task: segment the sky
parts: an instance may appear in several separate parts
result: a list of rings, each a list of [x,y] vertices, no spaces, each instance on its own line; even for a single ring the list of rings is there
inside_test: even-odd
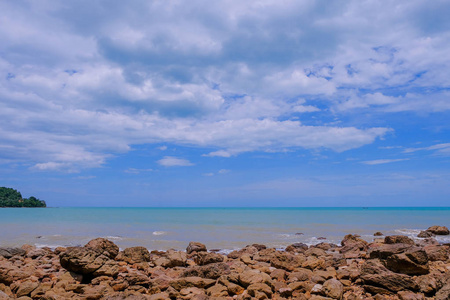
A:
[[[450,1],[312,1],[308,0],[216,1],[44,1],[0,1],[0,185],[17,189],[26,197],[33,196],[47,201],[48,206],[190,207],[334,206],[450,206],[450,17]]]

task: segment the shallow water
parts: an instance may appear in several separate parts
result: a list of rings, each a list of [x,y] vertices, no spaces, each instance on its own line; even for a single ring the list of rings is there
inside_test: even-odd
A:
[[[314,244],[324,241],[339,244],[345,234],[354,233],[369,241],[373,241],[373,232],[380,231],[386,235],[401,234],[415,237],[419,232],[433,225],[441,225],[450,227],[450,208],[267,208],[30,208],[0,208],[0,246],[20,246],[26,243],[41,247],[46,246],[50,247],[83,245],[93,238],[104,237],[113,241],[122,248],[133,246],[143,246],[149,249],[166,250],[170,248],[181,250],[185,249],[189,241],[199,241],[206,244],[209,249],[217,249],[228,250],[240,248],[253,243],[262,243],[272,247],[283,248],[295,242]],[[450,236],[437,237],[441,243],[450,243]]]

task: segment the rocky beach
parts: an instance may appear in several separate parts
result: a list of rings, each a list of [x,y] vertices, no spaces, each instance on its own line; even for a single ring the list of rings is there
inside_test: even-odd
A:
[[[0,248],[0,299],[37,299],[48,300],[71,299],[153,299],[360,299],[374,300],[391,299],[409,300],[418,299],[450,299],[450,245],[438,243],[434,237],[438,235],[449,235],[449,230],[443,226],[433,226],[419,234],[416,240],[403,235],[384,236],[379,232],[375,233],[373,242],[367,242],[356,235],[347,234],[339,245],[324,242],[310,246],[297,242],[281,250],[267,247],[261,244],[253,244],[224,255],[213,249],[208,250],[201,242],[190,242],[185,251],[170,250],[164,251],[152,251],[140,246],[127,248],[120,252],[118,246],[104,238],[94,239],[82,247],[37,248],[28,244],[18,248]]]

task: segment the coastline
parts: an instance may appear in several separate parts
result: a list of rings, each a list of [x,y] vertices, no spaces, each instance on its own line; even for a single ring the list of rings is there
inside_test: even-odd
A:
[[[145,247],[135,246],[121,250],[111,241],[101,238],[95,239],[80,247],[37,248],[28,244],[18,248],[0,248],[0,299],[107,299],[111,300],[126,299],[238,299],[242,300],[259,299],[356,299],[378,300],[433,299],[441,300],[450,298],[450,245],[439,244],[434,238],[434,234],[448,234],[446,227],[431,227],[421,234],[429,236],[417,241],[401,235],[377,237],[370,244],[356,235],[346,235],[339,245],[324,242],[310,246],[300,243],[294,243],[282,251],[259,244],[252,244],[224,255],[198,242],[190,242],[185,250],[149,251]]]

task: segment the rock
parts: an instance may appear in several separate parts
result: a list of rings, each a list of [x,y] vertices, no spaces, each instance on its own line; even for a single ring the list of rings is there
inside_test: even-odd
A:
[[[121,252],[117,255],[116,260],[128,262],[130,264],[141,263],[150,261],[150,254],[149,252],[146,248],[139,246],[135,247],[127,248],[125,250]]]
[[[305,256],[313,256],[318,257],[325,256],[328,254],[323,250],[322,249],[313,247],[309,249],[304,252]]]
[[[4,247],[0,248],[0,256],[4,256],[3,257],[8,259],[12,257],[17,255],[20,256],[24,256],[26,253],[26,251],[20,248],[13,248],[7,247],[9,248],[2,248]]]
[[[2,291],[0,291],[0,300],[9,300],[14,298],[8,296],[7,294]]]
[[[429,231],[421,231],[417,236],[420,238],[428,238],[436,236],[431,232]]]
[[[106,239],[102,238],[97,238],[88,242],[85,246],[86,247],[96,249],[106,256],[112,259],[113,259],[118,255],[119,251],[119,247],[112,242]]]
[[[417,294],[412,292],[406,291],[401,291],[397,293],[397,294],[400,300],[425,300],[424,296],[421,294]]]
[[[20,284],[16,292],[16,296],[18,297],[27,296],[31,294],[39,285],[39,284],[40,283],[36,282],[27,281]]]
[[[404,290],[418,290],[418,285],[410,276],[402,274],[398,274],[393,272],[386,272],[379,274],[370,274],[361,276],[362,281],[366,285],[376,287],[381,287],[381,288],[392,292],[396,292]]]
[[[226,297],[230,294],[228,294],[228,290],[224,285],[220,284],[215,284],[215,285],[211,287],[206,290],[207,295],[211,297]]]
[[[215,280],[198,277],[183,277],[185,278],[180,278],[170,282],[170,286],[174,288],[179,291],[184,288],[192,287],[201,288],[208,288],[214,285],[216,281]]]
[[[450,299],[450,282],[448,282],[436,293],[435,298],[435,300],[446,300]]]
[[[413,246],[409,244],[397,243],[395,244],[386,244],[376,245],[372,247],[369,248],[369,254],[370,258],[374,258],[385,259],[390,256],[394,254],[399,254],[404,252],[413,247]]]
[[[295,271],[289,274],[288,276],[288,280],[289,282],[302,281],[307,281],[311,279],[313,275],[313,273],[311,270],[307,269],[300,268]]]
[[[267,284],[263,283],[253,283],[247,287],[247,291],[250,296],[255,297],[260,299],[262,299],[258,297],[258,294],[263,293],[270,299],[272,298],[272,290]]]
[[[343,286],[341,282],[335,279],[329,279],[323,284],[322,291],[326,297],[328,297],[334,299],[342,299],[343,291]]]
[[[252,284],[257,283],[264,283],[272,285],[271,282],[271,278],[269,275],[258,270],[248,270],[239,274],[239,282],[243,285],[241,286],[247,287]]]
[[[60,262],[62,267],[69,271],[81,274],[88,275],[86,274],[93,275],[97,270],[96,276],[106,275],[113,276],[117,275],[118,271],[117,265],[115,267],[115,262],[111,260],[101,252],[95,249],[82,247],[71,247],[67,251],[60,254]]]
[[[414,245],[415,243],[412,239],[406,236],[399,235],[396,235],[392,236],[386,236],[384,242],[386,244],[398,244],[400,243],[405,244]]]
[[[430,246],[426,246],[422,249],[424,249],[430,261],[447,261],[449,258],[450,247],[446,246],[438,245],[428,245]]]
[[[180,276],[183,277],[192,277],[192,276],[205,278],[216,279],[223,275],[226,275],[230,273],[230,266],[225,263],[212,263],[214,264],[210,264],[203,266],[194,266],[186,269]]]
[[[224,261],[224,257],[221,255],[217,253],[200,252],[195,255],[194,260],[197,264],[201,266],[209,264],[222,262]]]
[[[429,272],[428,258],[426,252],[420,249],[414,249],[416,250],[411,250],[405,253],[390,255],[386,260],[386,267],[390,270],[399,273],[410,275],[421,275],[428,274]]]
[[[430,232],[436,235],[449,235],[450,233],[449,229],[447,227],[443,226],[430,226],[426,231]]]
[[[170,268],[174,267],[179,266],[183,267],[186,266],[187,256],[185,252],[180,251],[176,251],[172,249],[170,249],[166,252],[165,256],[167,259],[169,261],[162,265],[164,266],[162,267]]]
[[[252,256],[257,253],[258,253],[258,249],[256,247],[252,246],[247,246],[242,249],[233,251],[226,256],[232,259],[236,259],[243,255],[244,254],[248,254],[251,256]]]
[[[186,249],[186,253],[189,254],[193,252],[206,252],[207,250],[206,246],[203,244],[199,242],[190,242],[187,248]]]
[[[383,236],[383,233],[379,232],[375,232],[374,235],[375,236]]]
[[[349,234],[344,237],[345,238],[341,241],[342,247],[340,250],[341,253],[358,250],[365,250],[367,247],[368,243],[365,241],[361,239],[356,235]]]

